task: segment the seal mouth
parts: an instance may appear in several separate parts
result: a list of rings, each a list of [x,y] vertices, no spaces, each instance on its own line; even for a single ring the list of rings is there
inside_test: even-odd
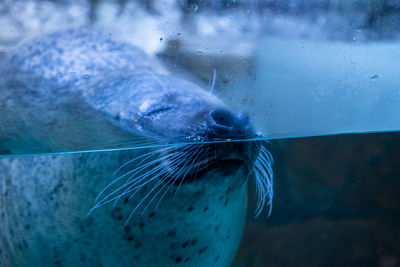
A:
[[[193,182],[197,180],[201,180],[209,171],[217,171],[220,176],[224,177],[235,174],[241,168],[243,168],[246,177],[253,171],[255,160],[254,153],[250,153],[254,150],[254,144],[210,144],[196,146],[196,150],[201,151],[185,157],[186,160],[181,162],[177,165],[169,162],[163,162],[165,167],[170,170],[170,175],[176,177],[173,175],[176,170],[187,168],[187,172],[180,176],[175,182],[182,183]],[[205,156],[197,156],[200,154]]]
[[[205,164],[205,166],[201,167],[198,172],[198,178],[200,178],[207,173],[212,170],[216,170],[224,176],[228,176],[233,174],[233,173],[237,172],[238,169],[244,167],[245,169],[245,173],[250,173],[251,169],[252,169],[252,165],[249,159],[246,159],[242,157],[238,157],[230,156],[232,157],[227,157],[215,160],[211,162]]]
[[[198,167],[192,169],[185,175],[175,180],[174,184],[190,183],[204,179],[208,173],[213,172],[217,172],[219,177],[223,177],[232,176],[238,172],[242,167],[245,174],[245,179],[249,175],[253,168],[253,164],[248,159],[235,157],[226,157],[226,158],[210,160],[204,160],[197,164]]]

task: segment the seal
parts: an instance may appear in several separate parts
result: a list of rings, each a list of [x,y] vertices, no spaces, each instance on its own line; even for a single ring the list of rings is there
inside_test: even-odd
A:
[[[244,227],[247,208],[247,181],[249,176],[255,176],[259,201],[257,213],[272,199],[272,159],[263,142],[226,142],[233,139],[249,139],[257,136],[248,116],[233,111],[214,95],[189,82],[161,73],[148,57],[135,47],[114,41],[100,33],[78,30],[70,30],[48,35],[23,44],[7,55],[7,62],[0,89],[1,115],[0,145],[12,154],[21,151],[41,151],[56,152],[60,150],[99,146],[113,142],[128,144],[154,144],[141,149],[127,149],[105,152],[0,158],[0,215],[1,221],[0,266],[230,266],[239,245]]]

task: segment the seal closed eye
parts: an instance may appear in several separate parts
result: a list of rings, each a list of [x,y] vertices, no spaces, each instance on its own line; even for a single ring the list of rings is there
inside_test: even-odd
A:
[[[133,145],[145,145],[143,149],[90,153],[0,159],[2,178],[0,199],[2,220],[0,227],[3,237],[0,241],[0,266],[90,266],[94,265],[113,266],[228,266],[232,261],[240,242],[245,220],[247,196],[247,178],[255,175],[259,200],[257,214],[272,198],[272,159],[263,141],[247,142],[231,142],[236,140],[258,137],[247,115],[234,112],[215,96],[192,83],[172,76],[158,69],[150,58],[133,46],[114,41],[98,33],[79,30],[70,30],[44,36],[23,44],[6,57],[13,71],[2,74],[6,86],[0,87],[1,108],[0,125],[10,126],[1,128],[0,139],[2,147],[10,147],[11,153],[23,150],[56,152],[66,148],[83,147],[91,148],[124,140]]]
[[[147,113],[146,114],[145,116],[152,116],[165,112],[172,110],[177,107],[174,105],[164,105],[166,106],[162,106],[154,109]]]

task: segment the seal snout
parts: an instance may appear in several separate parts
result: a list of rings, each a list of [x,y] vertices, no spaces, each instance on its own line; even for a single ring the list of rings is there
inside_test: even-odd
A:
[[[226,108],[216,108],[210,112],[209,121],[210,130],[214,135],[213,137],[218,140],[222,139],[231,139],[229,138],[239,139],[250,138],[255,136],[255,132],[253,127],[249,116],[244,113],[237,114],[230,110]]]

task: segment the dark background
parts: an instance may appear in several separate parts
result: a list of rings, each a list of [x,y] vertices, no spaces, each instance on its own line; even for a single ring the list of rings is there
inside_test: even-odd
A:
[[[250,196],[249,217],[242,243],[234,266],[400,266],[400,164],[399,160],[400,144],[400,133],[384,133],[319,137],[272,141],[272,152],[275,158],[274,169],[275,173],[274,186],[274,205],[271,217],[267,218],[266,212],[257,219],[252,218],[255,205],[254,196]]]

